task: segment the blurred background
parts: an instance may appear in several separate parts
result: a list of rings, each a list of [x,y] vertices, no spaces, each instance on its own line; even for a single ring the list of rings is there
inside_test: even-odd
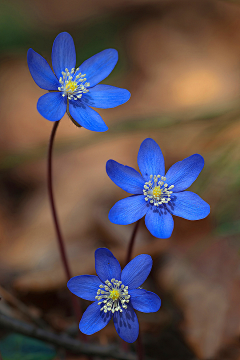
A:
[[[160,146],[164,155],[167,169],[174,163],[195,153],[201,154],[205,160],[205,167],[191,189],[211,205],[211,213],[206,219],[192,222],[175,217],[175,228],[171,238],[164,240],[153,238],[141,222],[133,254],[148,253],[153,257],[154,267],[144,287],[157,293],[162,298],[162,307],[157,314],[138,313],[146,355],[163,360],[240,360],[240,219],[240,141],[240,75],[240,1],[186,0],[73,0],[69,2],[61,0],[1,0],[0,7],[0,194],[0,312],[27,322],[30,318],[39,319],[56,331],[66,331],[74,324],[65,277],[61,263],[49,206],[46,184],[46,161],[48,141],[53,124],[41,117],[36,108],[37,99],[45,93],[34,82],[28,70],[26,58],[27,50],[31,47],[51,63],[51,46],[58,32],[67,31],[74,37],[77,55],[77,65],[101,50],[112,47],[119,51],[119,63],[104,83],[128,89],[132,95],[130,101],[117,108],[99,111],[109,128],[106,133],[94,133],[74,125],[65,114],[59,127],[54,148],[54,189],[58,211],[73,275],[94,274],[94,252],[97,247],[107,246],[123,265],[133,226],[114,226],[108,219],[108,210],[120,199],[128,195],[111,182],[105,171],[106,161],[110,158],[137,169],[137,155],[140,144],[147,137],[152,137]],[[85,359],[45,348],[38,359],[36,354],[25,356],[20,345],[28,340],[0,330],[0,351],[4,360],[47,359]],[[120,341],[111,322],[105,329],[91,337],[90,341],[106,344]],[[86,301],[81,301],[84,309],[90,304]]]

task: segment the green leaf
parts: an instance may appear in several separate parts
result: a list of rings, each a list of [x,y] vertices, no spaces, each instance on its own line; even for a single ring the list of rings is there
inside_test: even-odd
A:
[[[4,360],[53,360],[56,356],[56,352],[55,348],[43,342],[23,335],[17,334],[11,334],[4,338],[0,342],[0,352]]]

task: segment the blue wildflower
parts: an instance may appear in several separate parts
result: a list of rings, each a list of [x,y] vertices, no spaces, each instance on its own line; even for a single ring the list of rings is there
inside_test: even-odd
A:
[[[37,104],[37,108],[40,114],[48,120],[53,121],[59,121],[67,111],[68,115],[76,125],[81,126],[89,130],[101,132],[108,129],[106,125],[99,114],[89,106],[106,109],[115,107],[124,103],[130,99],[130,93],[128,90],[106,85],[97,85],[111,73],[117,62],[118,58],[118,52],[114,49],[106,49],[84,61],[80,67],[75,69],[76,63],[76,55],[74,43],[71,35],[66,32],[61,32],[54,41],[52,49],[52,62],[53,72],[46,60],[32,49],[29,49],[27,57],[29,69],[34,80],[39,87],[50,92],[40,97]]]
[[[204,164],[204,160],[201,155],[195,154],[173,165],[165,175],[165,167],[163,155],[159,146],[153,139],[147,138],[141,144],[138,154],[138,165],[142,176],[134,169],[130,167],[122,165],[113,160],[109,160],[106,165],[106,171],[111,180],[118,186],[129,193],[134,195],[118,201],[112,208],[109,213],[109,217],[110,221],[116,224],[125,225],[135,222],[146,215],[145,220],[146,226],[152,235],[159,238],[170,238],[174,225],[172,214],[190,220],[197,220],[205,218],[210,212],[210,206],[196,194],[189,191],[185,191],[196,179],[203,168]]]
[[[161,300],[155,293],[139,288],[147,278],[152,268],[152,259],[150,255],[143,254],[136,257],[128,263],[122,271],[119,262],[107,248],[100,248],[95,251],[95,268],[98,276],[88,275],[83,275],[74,277],[68,281],[67,286],[72,293],[86,300],[94,301],[86,310],[83,315],[79,325],[80,331],[87,335],[91,335],[104,328],[109,322],[112,316],[117,333],[120,337],[127,342],[132,343],[137,339],[139,332],[139,326],[137,317],[134,309],[146,313],[155,312],[159,310],[161,304]]]

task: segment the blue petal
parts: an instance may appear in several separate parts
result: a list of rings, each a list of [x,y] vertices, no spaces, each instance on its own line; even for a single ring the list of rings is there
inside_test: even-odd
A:
[[[152,259],[150,255],[144,254],[142,254],[137,256],[128,263],[122,271],[121,280],[124,285],[129,287],[130,290],[138,287],[142,285],[143,283],[147,278],[151,270],[152,266]]]
[[[129,193],[134,194],[143,194],[143,189],[145,182],[140,174],[134,169],[130,167],[126,166],[123,165],[113,160],[108,160],[106,164],[106,171],[111,180],[118,186]]]
[[[116,203],[111,209],[108,216],[110,221],[116,224],[123,225],[127,225],[132,223],[135,222],[143,217],[146,213],[148,209],[147,206],[144,195],[134,195],[121,200]]]
[[[131,305],[127,304],[127,309],[123,309],[123,312],[115,312],[113,316],[114,325],[117,332],[120,337],[121,338],[125,341],[129,343],[133,343],[137,339],[139,332],[139,325],[137,317]]]
[[[161,303],[161,299],[155,293],[141,289],[134,289],[129,291],[129,295],[131,296],[130,300],[132,305],[135,310],[146,313],[156,312],[160,309]]]
[[[88,93],[83,94],[82,101],[86,104],[93,107],[106,109],[109,108],[113,108],[115,107],[123,104],[129,100],[131,95],[129,91],[125,89],[120,88],[108,85],[98,85],[91,88],[90,88]]]
[[[33,78],[33,79],[40,88],[48,90],[57,90],[59,83],[57,79],[49,65],[46,60],[32,49],[29,49],[27,54],[27,58],[29,70]]]
[[[94,302],[86,309],[79,324],[79,328],[81,332],[87,335],[91,335],[99,331],[105,327],[109,322],[112,317],[112,312],[111,312],[104,313],[104,311],[100,311],[101,307],[97,302]]]
[[[174,222],[172,216],[166,208],[166,207],[162,206],[156,207],[157,206],[152,206],[152,207],[147,213],[145,218],[145,222],[146,226],[152,235],[158,238],[162,238],[163,239],[168,238],[171,236],[174,226]]]
[[[207,203],[196,194],[192,192],[188,191],[183,191],[185,192],[174,193],[176,194],[172,195],[171,200],[168,204],[168,208],[170,212],[174,215],[190,220],[199,220],[204,218],[209,215],[210,211],[210,207],[208,203]]]
[[[37,104],[37,108],[40,114],[48,120],[53,121],[57,121],[61,119],[64,115],[67,109],[66,98],[63,98],[60,92],[50,92],[40,97]]]
[[[138,155],[138,164],[140,171],[142,174],[145,180],[148,181],[150,175],[160,175],[164,176],[165,174],[165,169],[164,158],[161,150],[157,143],[152,139],[150,138],[146,138],[142,143],[139,150]]]
[[[204,160],[202,156],[198,154],[194,154],[187,158],[174,164],[168,171],[166,175],[166,181],[168,185],[174,185],[173,192],[177,192],[182,191],[186,189],[195,181],[202,170],[204,166]]]
[[[107,130],[108,128],[101,117],[97,112],[81,102],[82,101],[69,101],[69,110],[70,114],[76,122],[80,124],[83,127],[87,129],[92,131],[103,132]]]
[[[66,67],[69,71],[70,70],[76,66],[76,56],[75,47],[73,39],[70,34],[66,32],[62,32],[55,38],[52,49],[52,63],[53,69],[55,73],[58,78],[62,77],[62,71],[65,71]]]
[[[98,248],[95,252],[95,265],[96,273],[103,283],[107,280],[111,281],[114,277],[117,281],[121,279],[121,267],[118,261],[113,255],[111,251],[106,248]]]
[[[80,65],[79,70],[82,74],[86,74],[87,82],[89,82],[91,87],[95,86],[97,84],[101,81],[105,79],[112,71],[116,64],[118,60],[118,54],[117,50],[113,49],[106,49],[95,55],[83,62],[81,66]]]
[[[76,276],[70,279],[67,284],[68,289],[74,294],[81,298],[85,299],[86,300],[93,301],[97,300],[94,298],[97,296],[97,292],[99,288],[99,287],[102,283],[98,277],[93,275],[82,275],[80,276]]]

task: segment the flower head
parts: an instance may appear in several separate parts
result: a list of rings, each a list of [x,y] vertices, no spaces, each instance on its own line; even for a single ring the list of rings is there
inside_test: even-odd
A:
[[[143,254],[136,257],[126,265],[121,272],[121,267],[118,261],[108,249],[104,248],[100,248],[95,251],[95,265],[97,276],[87,275],[76,276],[69,280],[67,286],[72,293],[86,300],[94,301],[85,311],[80,322],[79,327],[82,332],[87,335],[91,335],[105,327],[112,317],[117,332],[120,337],[127,342],[132,343],[137,339],[139,331],[139,324],[134,309],[146,313],[155,312],[159,310],[161,304],[161,300],[155,293],[139,288],[147,278],[152,268],[152,259],[149,255]]]
[[[114,49],[106,49],[84,61],[80,67],[76,68],[76,55],[74,43],[71,35],[66,32],[61,32],[54,41],[52,49],[52,70],[46,60],[32,49],[29,49],[27,57],[29,69],[34,80],[39,87],[50,92],[40,97],[37,104],[37,108],[40,114],[48,120],[53,121],[59,121],[64,115],[67,112],[72,121],[76,124],[90,130],[99,132],[106,131],[107,127],[98,113],[89,106],[100,108],[112,108],[122,104],[129,100],[130,94],[128,90],[106,85],[96,85],[109,75],[117,63],[118,57],[118,52]]]
[[[196,179],[203,168],[204,164],[204,160],[201,155],[195,154],[173,165],[165,175],[164,159],[160,147],[153,139],[147,138],[141,144],[138,155],[138,164],[141,174],[134,169],[130,167],[122,165],[113,160],[109,160],[106,165],[107,174],[114,183],[124,190],[134,195],[118,201],[112,208],[109,213],[109,217],[110,221],[116,224],[125,225],[130,224],[140,219],[146,215],[145,220],[146,226],[152,235],[159,238],[167,238],[171,236],[174,225],[172,214],[190,220],[197,220],[205,218],[210,213],[210,206],[196,194],[189,191],[185,191]]]

